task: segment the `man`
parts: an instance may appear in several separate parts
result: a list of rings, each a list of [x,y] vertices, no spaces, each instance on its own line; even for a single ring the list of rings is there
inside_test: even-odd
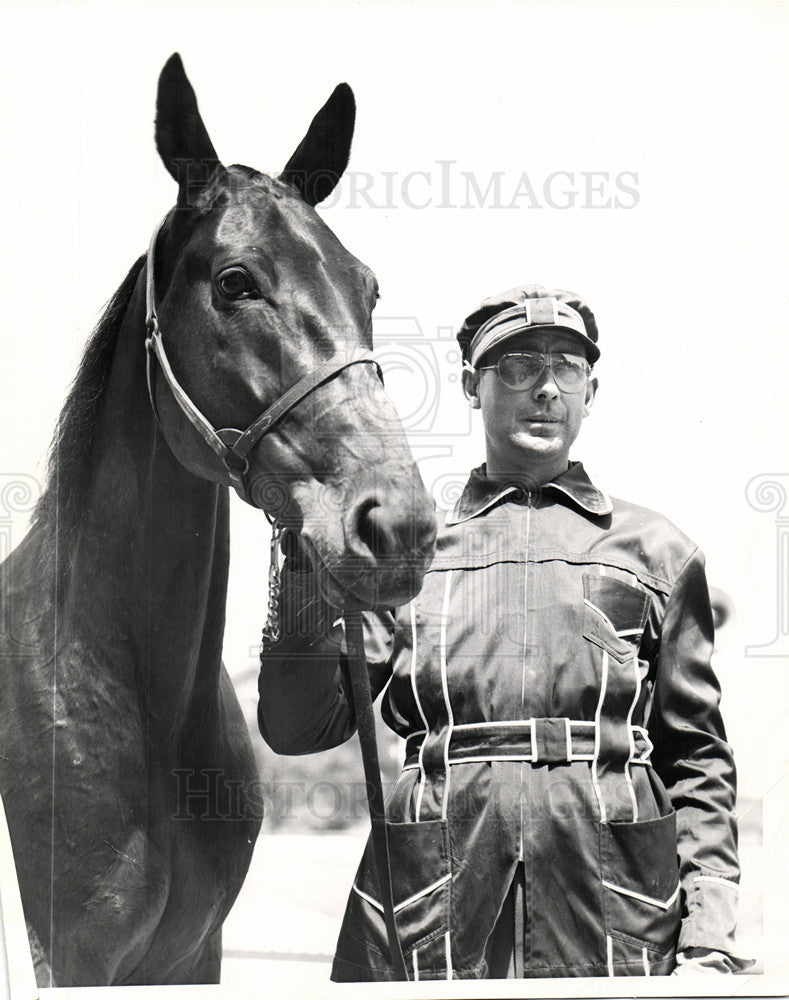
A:
[[[465,395],[485,424],[486,463],[472,473],[454,509],[439,514],[438,552],[420,594],[406,608],[367,617],[366,643],[373,694],[386,687],[382,710],[386,723],[407,739],[405,765],[387,800],[394,897],[400,939],[412,979],[668,974],[683,967],[735,972],[745,964],[733,957],[738,878],[734,765],[718,710],[719,688],[709,663],[714,633],[702,554],[677,528],[655,512],[605,496],[568,454],[598,391],[591,367],[600,357],[595,317],[578,295],[525,285],[484,301],[459,330]],[[337,614],[317,597],[304,559],[293,545],[284,569],[282,606],[287,634],[263,657],[259,717],[262,735],[281,753],[307,753],[337,745],[354,731]],[[367,847],[348,901],[332,974],[337,981],[393,978],[371,844]]]

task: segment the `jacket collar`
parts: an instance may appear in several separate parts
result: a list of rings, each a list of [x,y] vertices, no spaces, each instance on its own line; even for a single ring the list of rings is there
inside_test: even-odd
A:
[[[485,512],[508,497],[523,497],[523,489],[516,484],[504,485],[487,480],[485,463],[472,471],[461,496],[447,516],[446,525],[453,525],[469,520]],[[595,516],[609,515],[613,509],[610,498],[593,485],[581,462],[572,462],[564,473],[538,489],[542,493],[550,489],[555,490],[565,495],[584,511]]]

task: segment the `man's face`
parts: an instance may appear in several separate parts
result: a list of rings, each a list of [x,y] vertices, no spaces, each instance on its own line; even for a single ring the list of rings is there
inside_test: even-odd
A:
[[[586,357],[581,344],[572,334],[560,330],[526,332],[513,336],[486,353],[480,361],[476,372],[463,371],[463,386],[470,405],[481,410],[485,429],[489,473],[522,473],[556,475],[567,467],[570,448],[579,433],[582,421],[589,413],[597,388],[597,380],[591,377],[584,388],[574,393],[564,391],[557,386],[548,367],[531,389],[516,391],[504,385],[495,370],[480,370],[483,366],[494,365],[503,354],[519,351],[535,351],[543,353],[563,353]]]

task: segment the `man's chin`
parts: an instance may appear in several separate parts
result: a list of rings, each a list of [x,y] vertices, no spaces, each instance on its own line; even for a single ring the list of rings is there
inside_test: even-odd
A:
[[[521,455],[526,459],[531,455],[542,458],[561,454],[564,448],[564,442],[560,437],[550,434],[536,434],[528,432],[523,432],[516,435],[513,439],[513,443]]]

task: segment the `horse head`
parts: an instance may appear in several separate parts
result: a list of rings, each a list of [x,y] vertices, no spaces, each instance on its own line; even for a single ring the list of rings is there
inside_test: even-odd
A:
[[[164,164],[179,186],[178,201],[153,239],[148,260],[149,388],[162,432],[177,459],[195,475],[233,486],[241,497],[297,533],[317,573],[322,592],[331,604],[347,609],[404,604],[418,591],[433,552],[435,533],[433,507],[411,455],[398,418],[369,353],[372,343],[371,315],[378,293],[373,272],[348,252],[314,209],[330,194],[347,165],[355,114],[354,96],[347,84],[338,85],[277,179],[240,165],[223,166],[210,139],[179,56],[173,55],[162,70],[157,98],[156,143]]]

